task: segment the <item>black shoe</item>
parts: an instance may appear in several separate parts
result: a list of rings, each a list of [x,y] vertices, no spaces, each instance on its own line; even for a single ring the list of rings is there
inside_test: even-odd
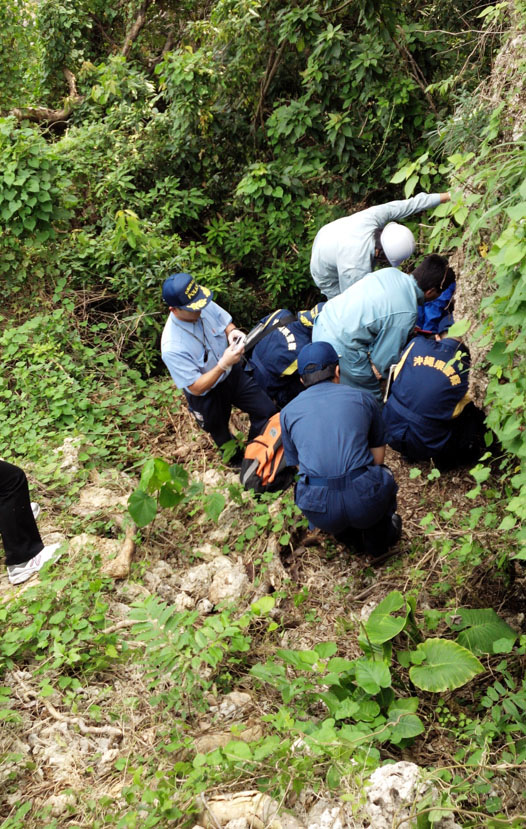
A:
[[[394,513],[391,519],[391,529],[389,542],[389,546],[395,545],[400,539],[402,531],[402,520],[399,514]]]
[[[235,471],[240,471],[242,462],[244,457],[244,450],[240,449],[226,462],[226,466]]]
[[[363,535],[362,531],[356,528],[347,528],[346,530],[334,535],[336,540],[345,546],[350,554],[361,555],[365,552],[363,544]]]

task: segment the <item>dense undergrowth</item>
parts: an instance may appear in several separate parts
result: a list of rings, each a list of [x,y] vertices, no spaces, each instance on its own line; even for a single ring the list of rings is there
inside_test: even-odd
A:
[[[525,825],[526,691],[522,560],[526,560],[526,452],[523,436],[526,395],[524,129],[517,94],[521,68],[506,68],[498,95],[487,106],[489,74],[496,47],[520,37],[524,14],[519,4],[478,7],[445,4],[386,4],[263,4],[250,0],[223,0],[204,6],[145,3],[146,23],[136,29],[136,3],[8,2],[0,13],[2,54],[0,76],[0,271],[7,293],[1,315],[0,454],[24,466],[46,492],[66,533],[113,528],[67,512],[94,469],[116,468],[137,476],[147,457],[162,454],[168,464],[148,464],[138,498],[152,519],[151,499],[159,498],[159,515],[138,539],[153,557],[165,556],[175,570],[193,565],[191,549],[218,519],[227,501],[236,509],[234,531],[223,552],[242,556],[258,587],[274,565],[304,551],[280,585],[251,602],[217,609],[207,616],[175,609],[154,595],[135,602],[126,626],[114,621],[117,587],[100,572],[98,552],[88,547],[0,606],[0,672],[0,714],[8,736],[1,748],[3,826],[191,826],[210,793],[258,787],[292,810],[305,794],[338,796],[362,819],[364,779],[383,762],[413,758],[436,787],[414,803],[414,826],[431,827],[450,812],[463,827],[519,827]],[[236,483],[210,492],[196,480],[191,456],[170,472],[181,413],[179,396],[159,369],[158,336],[164,320],[158,289],[170,270],[190,270],[212,288],[240,325],[248,326],[270,307],[314,303],[308,268],[310,244],[319,225],[363,204],[448,186],[454,197],[417,226],[421,250],[462,251],[461,271],[484,283],[484,300],[472,317],[470,335],[485,356],[488,424],[500,438],[501,455],[480,460],[467,482],[425,466],[399,472],[413,499],[404,506],[408,521],[402,556],[379,575],[348,560],[332,541],[321,542],[313,559],[302,545],[306,529],[291,499],[244,499]],[[109,768],[97,775],[98,750],[79,778],[69,809],[57,819],[31,778],[35,764],[16,747],[28,728],[28,712],[79,717],[121,743]],[[248,690],[258,702],[258,730],[248,742],[238,738],[247,724],[233,726],[232,739],[208,752],[195,750],[195,737],[224,693]],[[73,475],[62,468],[60,448],[67,436],[80,443],[80,469]],[[44,119],[37,106],[59,107],[70,74],[74,78],[61,120]],[[129,582],[141,586],[150,561],[139,555]],[[373,595],[377,607],[367,621],[356,611]],[[126,697],[111,694],[122,680]],[[166,553],[167,534],[178,543]]]

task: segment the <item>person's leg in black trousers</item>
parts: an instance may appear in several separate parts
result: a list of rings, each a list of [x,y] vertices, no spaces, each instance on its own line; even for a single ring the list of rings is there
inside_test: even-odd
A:
[[[22,469],[4,461],[0,461],[0,533],[2,537],[7,565],[11,566],[27,562],[44,548],[31,508],[28,485],[26,476]]]
[[[368,555],[374,558],[384,556],[389,548],[397,543],[400,539],[402,523],[400,517],[396,512],[397,503],[395,495],[384,516],[375,524],[365,529],[350,527],[336,536],[337,540],[355,549],[356,552]]]
[[[26,475],[19,467],[0,460],[0,533],[4,546],[8,577],[11,584],[20,584],[39,571],[46,563],[59,557],[60,542],[44,546],[36,524],[30,500]]]
[[[220,447],[233,438],[229,428],[229,421],[232,405],[249,414],[251,424],[248,439],[251,440],[261,433],[266,422],[277,410],[273,402],[260,388],[249,374],[244,371],[241,365],[234,365],[228,376],[220,383],[203,396],[196,396],[185,393],[190,407],[199,424],[210,434],[216,445]]]
[[[483,411],[470,401],[459,416],[451,421],[452,433],[447,443],[440,452],[433,455],[433,460],[440,471],[447,471],[458,467],[474,465],[487,449],[484,437],[489,430],[485,423],[485,416]],[[496,440],[493,447],[496,448]]]
[[[230,387],[228,383],[229,377],[221,383],[202,396],[197,396],[184,392],[190,408],[200,426],[210,434],[216,445],[220,447],[233,438],[229,428],[229,421],[232,407]]]

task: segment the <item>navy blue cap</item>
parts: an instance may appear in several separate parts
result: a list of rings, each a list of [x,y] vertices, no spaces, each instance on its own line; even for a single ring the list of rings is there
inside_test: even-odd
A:
[[[162,289],[162,297],[165,303],[170,307],[178,308],[190,311],[200,311],[209,303],[213,296],[212,292],[208,289],[198,285],[190,274],[184,273],[176,273],[171,275],[164,281]]]
[[[318,341],[306,345],[302,348],[298,356],[298,372],[300,376],[321,371],[329,366],[338,364],[339,360],[338,355],[333,346],[326,342]]]

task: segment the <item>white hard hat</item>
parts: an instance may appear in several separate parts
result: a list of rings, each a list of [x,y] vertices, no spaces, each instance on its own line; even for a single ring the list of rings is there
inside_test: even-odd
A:
[[[380,237],[380,241],[384,252],[391,265],[396,267],[413,254],[415,247],[415,240],[413,234],[409,228],[404,225],[393,222],[389,222],[384,228]]]

